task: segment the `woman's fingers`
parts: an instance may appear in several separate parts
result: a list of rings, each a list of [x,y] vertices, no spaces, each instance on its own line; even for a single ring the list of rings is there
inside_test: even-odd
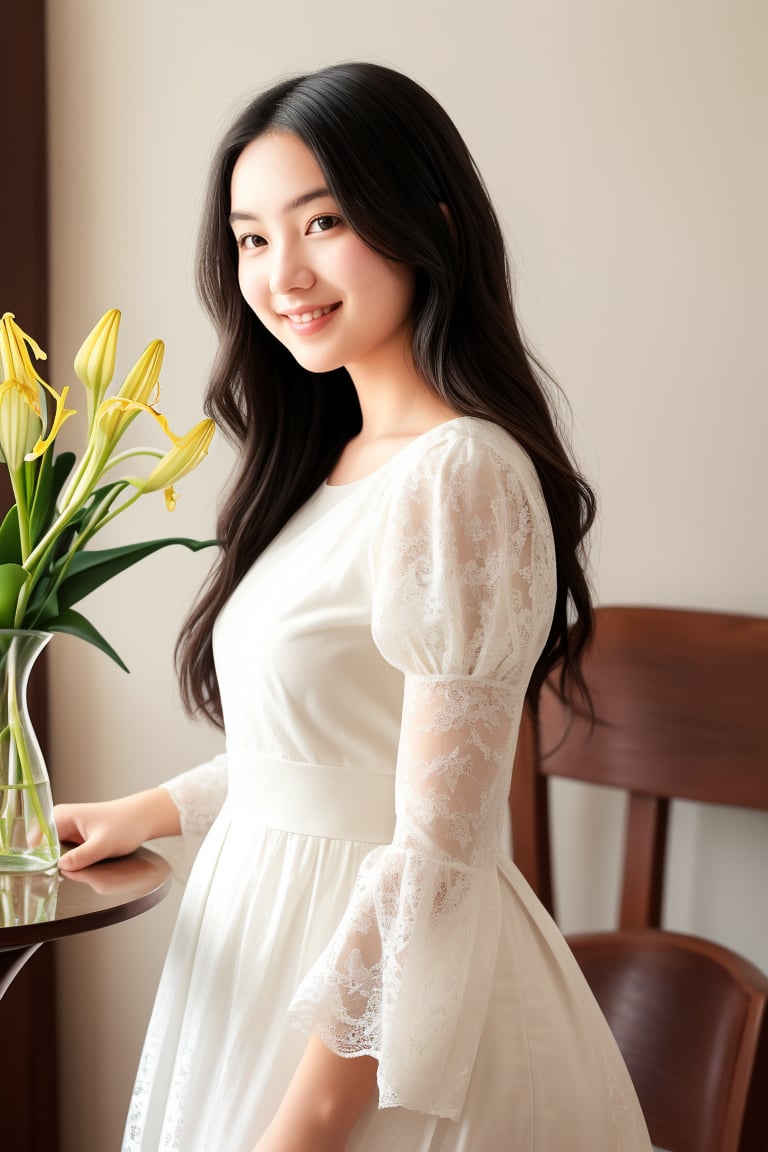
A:
[[[54,810],[54,819],[60,840],[79,843],[84,839],[79,822],[76,816],[78,806],[72,805],[55,805]]]
[[[74,844],[73,848],[64,853],[60,860],[60,867],[65,871],[83,868],[111,855],[119,854],[115,840],[116,813],[112,811],[114,804],[85,804],[59,805],[55,807],[54,816],[60,840]]]

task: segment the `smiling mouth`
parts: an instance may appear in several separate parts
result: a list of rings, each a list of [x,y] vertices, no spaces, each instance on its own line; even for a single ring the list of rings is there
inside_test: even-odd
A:
[[[317,308],[299,313],[284,314],[291,323],[298,326],[311,323],[312,321],[317,320],[337,309],[340,307],[340,302],[321,308]]]

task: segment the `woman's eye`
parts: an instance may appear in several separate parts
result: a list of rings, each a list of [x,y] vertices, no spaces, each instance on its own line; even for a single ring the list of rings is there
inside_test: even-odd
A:
[[[251,249],[260,247],[265,245],[266,242],[264,238],[256,234],[247,234],[238,238],[238,247],[245,249]]]
[[[324,214],[313,219],[310,223],[307,230],[309,232],[324,232],[332,229],[336,227],[342,222],[339,216],[331,214]]]

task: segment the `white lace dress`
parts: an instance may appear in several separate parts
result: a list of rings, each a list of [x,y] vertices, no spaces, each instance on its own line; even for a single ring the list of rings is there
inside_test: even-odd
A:
[[[499,845],[525,686],[550,626],[555,591],[553,545],[543,498],[531,462],[505,433],[482,421],[459,417],[418,438],[369,478],[343,486],[323,486],[292,519],[237,588],[216,625],[215,653],[227,731],[227,754],[168,783],[190,843],[205,835],[190,875],[148,1032],[124,1137],[124,1151],[250,1152],[283,1096],[311,1029],[339,1054],[377,1057],[379,1092],[356,1127],[348,1152],[646,1152],[650,1146],[632,1087],[610,1034],[561,936]]]

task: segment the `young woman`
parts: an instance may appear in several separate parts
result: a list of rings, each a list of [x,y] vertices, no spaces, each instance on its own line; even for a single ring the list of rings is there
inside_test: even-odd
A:
[[[404,76],[380,66],[346,63],[279,84],[253,101],[231,127],[215,159],[200,246],[199,285],[220,337],[208,407],[240,447],[240,465],[220,517],[221,559],[179,641],[180,674],[186,704],[226,729],[226,755],[145,793],[105,804],[59,807],[60,834],[79,843],[61,863],[71,870],[169,833],[200,841],[152,1016],[125,1134],[124,1150],[203,1152],[645,1152],[650,1146],[637,1102],[615,1044],[562,937],[499,846],[521,708],[559,661],[565,690],[579,692],[579,657],[592,623],[580,549],[594,513],[593,497],[561,443],[543,383],[525,351],[513,313],[502,235],[479,175],[455,127],[429,94]]]

